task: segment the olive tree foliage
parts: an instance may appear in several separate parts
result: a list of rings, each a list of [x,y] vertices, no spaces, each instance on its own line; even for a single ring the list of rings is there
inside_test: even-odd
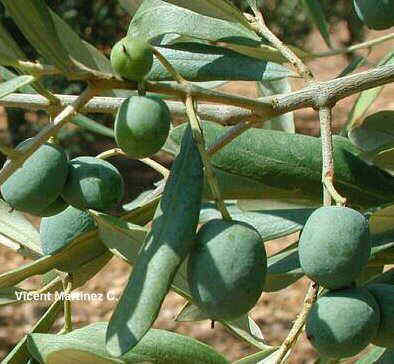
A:
[[[23,149],[15,149],[3,143],[0,150],[9,159],[0,171],[0,183],[4,184],[46,140],[56,137],[69,122],[93,133],[114,137],[114,131],[85,115],[114,114],[126,97],[144,93],[165,99],[174,120],[186,122],[172,129],[163,150],[177,157],[171,172],[150,158],[142,160],[164,176],[153,191],[146,191],[133,201],[124,201],[122,216],[88,210],[95,223],[92,229],[75,237],[67,248],[53,255],[43,255],[39,233],[19,211],[12,211],[4,201],[0,201],[0,243],[31,259],[31,263],[0,274],[0,305],[23,304],[26,291],[18,285],[33,275],[43,275],[43,282],[33,293],[63,292],[68,295],[96,275],[112,259],[124,259],[135,269],[109,323],[98,323],[72,331],[72,300],[58,298],[32,329],[5,358],[6,363],[38,362],[123,363],[159,362],[166,363],[226,363],[227,359],[208,346],[188,337],[151,329],[165,295],[171,288],[187,301],[177,317],[178,322],[210,319],[194,304],[186,276],[184,262],[193,244],[197,224],[219,218],[243,221],[253,226],[265,242],[300,231],[314,210],[321,205],[351,206],[369,218],[371,253],[363,274],[354,284],[361,286],[368,282],[394,284],[392,270],[382,273],[385,265],[393,264],[394,181],[393,176],[393,132],[394,110],[385,110],[365,117],[385,85],[394,82],[394,54],[392,49],[378,64],[368,63],[368,56],[356,56],[337,77],[323,82],[307,67],[311,59],[329,63],[331,56],[371,48],[394,37],[390,34],[345,48],[334,48],[325,14],[318,0],[300,0],[300,8],[317,28],[329,49],[321,53],[284,44],[267,26],[265,20],[275,8],[258,8],[256,1],[247,0],[249,13],[244,13],[227,0],[184,1],[180,0],[118,0],[132,17],[126,37],[137,37],[151,43],[155,57],[152,68],[144,81],[139,83],[122,79],[113,72],[109,59],[99,50],[78,35],[73,28],[41,0],[18,1],[1,0],[8,14],[40,57],[40,61],[30,61],[5,26],[0,26],[0,60],[3,81],[0,85],[0,105],[27,110],[45,110],[51,119]],[[256,349],[257,353],[240,359],[236,363],[282,363],[289,357],[304,326],[308,313],[320,293],[317,285],[311,282],[301,309],[288,336],[279,347],[265,341],[257,324],[246,314],[238,318],[220,321],[230,332]],[[298,246],[294,244],[268,257],[264,294],[285,289],[304,275],[298,256]],[[321,126],[321,138],[295,134],[293,111],[312,107]],[[358,94],[340,137],[331,133],[332,110],[339,100]],[[216,91],[225,81],[254,81],[259,98],[249,98]],[[78,95],[55,94],[44,81],[49,77],[76,81],[84,86]],[[369,363],[391,355],[390,349],[373,347],[360,362]],[[47,333],[62,310],[66,324],[58,336]],[[89,258],[66,274],[58,269],[85,255]],[[104,159],[121,154],[118,149],[101,152],[98,157]],[[303,78],[304,87],[291,89],[291,78]],[[321,356],[319,363],[338,362]],[[359,66],[368,64],[368,69],[360,73]],[[203,203],[197,197],[202,193]]]

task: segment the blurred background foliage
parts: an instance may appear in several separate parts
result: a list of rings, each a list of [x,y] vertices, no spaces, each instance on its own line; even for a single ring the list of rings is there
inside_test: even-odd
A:
[[[119,4],[117,0],[97,0],[93,1],[67,0],[46,0],[47,4],[58,14],[63,17],[82,38],[92,44],[109,56],[112,45],[125,34],[131,17]],[[304,48],[305,42],[313,27],[302,7],[302,0],[262,0],[258,2],[265,16],[268,25],[285,43]],[[346,23],[350,35],[343,45],[345,46],[358,41],[362,38],[362,26],[358,21],[352,9],[352,2],[347,0],[320,0],[330,25],[336,24],[341,21]],[[20,109],[8,109],[7,111],[9,143],[15,145],[26,138],[33,136],[46,120],[46,113],[27,113]],[[59,138],[69,150],[71,156],[78,154],[92,154],[96,152],[95,144],[102,146],[103,143],[108,144],[112,141],[103,136],[93,135],[81,129],[75,127],[71,130],[64,130],[59,134]],[[1,5],[0,10],[0,21],[9,30],[30,60],[40,59],[40,57],[23,36]],[[46,77],[42,84],[54,93],[71,94],[79,94],[85,85],[80,83],[70,82],[63,78]],[[114,118],[110,115],[100,115],[96,114],[89,116],[104,124],[111,127]],[[244,12],[251,12],[245,0],[230,0]]]

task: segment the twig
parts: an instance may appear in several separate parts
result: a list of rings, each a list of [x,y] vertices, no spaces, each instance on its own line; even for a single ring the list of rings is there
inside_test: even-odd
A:
[[[217,152],[233,140],[254,125],[251,123],[245,122],[241,122],[236,125],[232,127],[212,145],[207,149],[207,153],[210,157],[211,156]]]
[[[323,161],[322,172],[323,194],[323,201],[325,206],[330,206],[333,198],[337,205],[343,206],[347,200],[338,194],[333,184],[334,174],[333,152],[332,137],[332,130],[331,132],[332,124],[332,111],[331,107],[326,106],[319,109],[319,115],[321,130],[322,153]]]
[[[22,153],[19,151],[2,144],[0,144],[0,152],[2,153],[10,159],[17,159],[23,157],[23,153]]]
[[[252,9],[255,15],[258,32],[261,35],[274,45],[280,52],[293,66],[296,69],[300,76],[304,78],[308,83],[312,81],[314,77],[311,71],[293,51],[288,47],[277,37],[271,31],[266,25],[262,14],[260,10],[255,6],[253,6]]]
[[[341,54],[351,53],[357,50],[365,48],[370,48],[376,45],[380,44],[389,40],[394,39],[394,33],[390,33],[392,34],[385,35],[381,37],[377,38],[344,48],[334,49],[332,49],[328,51],[317,53],[313,53],[311,54],[311,58],[316,58],[333,56]]]
[[[242,120],[243,114],[239,108],[247,109],[245,116],[252,118],[264,116],[273,117],[302,108],[311,107],[318,108],[322,105],[318,104],[319,95],[324,93],[329,104],[333,105],[339,100],[368,89],[394,82],[394,64],[389,64],[366,71],[309,85],[301,90],[283,94],[264,97],[257,100],[207,89],[188,83],[187,85],[146,82],[146,88],[148,92],[162,93],[178,97],[183,100],[187,95],[192,95],[194,100],[211,102],[229,106],[230,114],[234,111],[238,120]],[[25,107],[31,109],[48,108],[49,103],[45,102],[36,95],[24,95],[17,96],[13,94],[0,99],[0,105],[19,107]],[[104,75],[109,77],[91,79],[97,88],[108,89],[114,88],[121,89],[137,89],[137,83],[119,80],[109,75]],[[102,98],[95,98],[94,102],[88,108],[89,112],[112,112],[119,107],[120,99]],[[62,103],[74,102],[71,96],[62,95]],[[205,105],[199,105],[199,112],[205,108],[211,116],[214,110]],[[178,109],[180,115],[182,110]]]
[[[185,103],[186,105],[186,111],[189,119],[193,134],[193,137],[196,143],[198,148],[204,165],[208,183],[211,189],[212,195],[218,209],[221,213],[222,217],[227,220],[231,220],[231,217],[226,207],[221,195],[217,179],[210,162],[209,157],[205,149],[205,144],[200,122],[196,114],[193,103],[193,99],[191,96],[187,96]]]
[[[281,364],[289,351],[301,333],[307,316],[311,308],[317,297],[318,287],[315,283],[311,282],[304,300],[304,303],[301,311],[293,325],[288,335],[281,345],[278,352],[278,356],[274,364]]]
[[[142,158],[144,159],[139,159],[141,162],[149,166],[158,172],[162,175],[164,179],[167,179],[169,177],[170,171],[166,168],[157,162],[152,159],[148,158]]]
[[[205,142],[200,121],[196,112],[192,95],[186,92],[185,103],[186,111],[192,130],[193,138],[196,143],[202,159],[209,186],[210,186],[213,198],[218,208],[222,215],[223,219],[231,220],[231,216],[228,212],[221,195],[217,179],[212,167],[208,156],[205,149]],[[153,48],[153,52],[165,68],[172,74],[178,85],[183,86],[190,90],[193,86],[181,76],[157,49]]]
[[[59,331],[58,335],[65,334],[66,334],[72,331],[72,321],[71,302],[70,295],[72,291],[72,279],[71,275],[67,273],[63,278],[62,280],[64,296],[63,301],[64,299],[64,320],[65,320],[63,328]]]
[[[38,133],[29,144],[20,150],[23,156],[12,160],[8,163],[4,165],[0,172],[0,184],[4,182],[15,170],[22,166],[24,161],[40,147],[45,142],[52,136],[56,134],[65,123],[84,105],[97,93],[97,90],[88,87],[77,99],[73,104],[64,108],[62,112],[60,112],[51,124],[49,124]]]
[[[160,52],[157,48],[153,47],[151,47],[154,55],[157,57],[160,62],[170,73],[176,81],[180,84],[185,84],[186,82],[184,79],[167,60]]]
[[[168,178],[169,174],[169,170],[157,162],[152,159],[148,158],[143,158],[138,160],[152,168],[161,174],[165,179]],[[119,148],[114,148],[109,150],[108,150],[101,153],[96,156],[96,158],[103,159],[107,159],[114,156],[121,156],[125,157],[130,158],[126,153]]]

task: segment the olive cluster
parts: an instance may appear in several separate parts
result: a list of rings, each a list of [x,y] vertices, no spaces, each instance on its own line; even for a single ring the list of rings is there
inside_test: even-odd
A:
[[[170,112],[166,104],[159,97],[145,96],[133,96],[125,100],[120,107],[117,113],[114,126],[115,134],[115,138],[118,145],[127,155],[133,158],[143,158],[150,157],[161,149],[169,135],[171,117]],[[125,79],[138,82],[142,82],[151,69],[153,62],[153,53],[152,48],[149,44],[138,38],[126,37],[115,44],[111,52],[111,63],[114,70],[118,75]]]
[[[394,328],[392,324],[394,316],[393,303],[394,288],[390,285],[384,284],[373,284],[357,287],[355,282],[367,265],[371,250],[371,246],[367,219],[358,211],[344,207],[329,206],[317,209],[308,219],[301,234],[299,242],[299,256],[301,267],[306,275],[327,290],[317,300],[311,309],[306,321],[306,333],[308,338],[317,351],[322,355],[331,358],[344,358],[356,355],[370,343],[385,347],[394,347]]]
[[[86,210],[90,209],[105,211],[114,207],[120,202],[124,194],[124,184],[122,176],[112,164],[104,160],[88,156],[82,156],[69,160],[63,148],[52,142],[47,142],[39,147],[7,181],[2,184],[1,189],[2,196],[11,208],[41,217],[40,232],[43,253],[49,255],[55,254],[65,249],[75,237],[82,233],[92,230],[95,226],[94,220]],[[57,266],[59,270],[71,271],[77,268],[83,263],[102,253],[105,248],[96,246],[93,251],[86,251],[86,254],[79,254],[78,259],[73,258],[69,263]],[[32,140],[26,140],[16,147],[20,150]]]

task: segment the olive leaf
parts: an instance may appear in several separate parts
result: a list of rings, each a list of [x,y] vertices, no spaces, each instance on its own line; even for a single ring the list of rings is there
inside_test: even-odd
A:
[[[164,0],[165,2],[173,4],[203,15],[233,22],[237,22],[247,28],[252,29],[246,18],[243,15],[238,8],[233,5],[230,1],[222,0],[201,0],[197,2],[193,2],[186,0]]]
[[[34,326],[30,332],[31,333],[45,333],[49,331],[53,325],[59,314],[63,308],[63,302],[59,300],[53,303],[40,319]],[[24,336],[6,357],[2,360],[2,364],[18,364],[25,363],[30,357],[27,347],[27,336]]]
[[[390,143],[394,143],[394,134],[393,130],[394,122],[394,110],[382,110],[370,115],[365,119],[361,125],[355,125],[348,131],[348,136],[352,143],[364,151],[373,151]]]
[[[24,87],[30,84],[36,80],[34,76],[26,75],[22,75],[17,77],[16,77],[7,81],[3,82],[0,83],[0,99],[14,92],[20,88]]]
[[[360,121],[377,98],[382,91],[385,86],[378,86],[361,92],[359,96],[355,102],[348,116],[347,124],[348,130],[352,128],[356,125],[360,123]],[[394,61],[394,52],[391,51],[379,62],[378,66],[392,64]]]
[[[98,226],[98,233],[101,240],[114,254],[119,256],[133,265],[137,259],[138,253],[147,234],[148,230],[142,226],[136,225],[116,217],[103,213],[90,211],[95,219]]]
[[[296,73],[285,67],[276,63],[263,61],[255,58],[249,57],[233,51],[224,48],[197,43],[188,42],[190,43],[177,43],[173,46],[161,47],[156,47],[179,73],[186,79],[192,81],[234,80],[255,81],[269,81],[276,80],[288,77],[297,77]],[[147,76],[147,80],[158,81],[173,80],[172,75],[161,64],[157,59],[155,59],[151,71]]]
[[[234,178],[240,177],[257,182],[259,186],[255,191],[255,198],[265,198],[275,199],[274,191],[280,191],[289,193],[287,197],[308,199],[312,201],[321,201],[322,192],[321,177],[322,156],[320,139],[315,137],[297,134],[251,128],[212,156],[211,162],[215,169],[227,173],[227,179],[225,183],[231,187]],[[333,136],[334,152],[334,165],[336,176],[336,187],[341,195],[346,196],[349,205],[355,207],[363,209],[388,203],[394,201],[394,179],[376,167],[369,165],[359,157],[360,152],[348,139],[338,136]],[[211,122],[205,121],[203,125],[205,138],[208,146],[213,144],[216,140],[226,132],[227,128]],[[181,125],[170,132],[171,141],[179,145],[180,139],[183,134],[185,126]],[[245,198],[234,194],[224,198]],[[242,190],[240,185],[238,189],[241,194]],[[270,188],[264,191],[265,186]]]
[[[266,292],[272,292],[280,290],[285,288],[292,284],[305,275],[301,268],[298,253],[298,248],[294,248],[280,253],[275,255],[268,258],[267,263],[267,274],[266,279],[263,290]]]
[[[289,80],[286,78],[278,80],[265,80],[261,82],[257,82],[257,89],[260,96],[271,96],[273,95],[291,92],[291,86]],[[265,129],[283,131],[291,133],[295,133],[294,115],[293,111],[264,122],[263,127]]]
[[[7,65],[11,65],[15,64],[15,61],[20,60],[26,60],[26,57],[23,52],[19,46],[2,24],[0,24],[0,52],[1,56],[0,59],[2,64]],[[3,64],[3,57],[8,58],[9,62]]]
[[[232,43],[249,44],[259,44],[260,40],[256,33],[238,22],[232,22],[199,14],[193,11],[173,5],[161,0],[145,0],[138,9],[131,22],[128,31],[128,36],[137,36],[148,40],[168,34],[178,34],[209,41],[224,41]],[[194,6],[200,6],[195,2],[186,2]],[[169,19],[176,19],[176,21],[169,21]]]
[[[326,44],[330,48],[332,48],[332,45],[329,31],[328,26],[326,19],[324,10],[320,1],[318,0],[302,0],[302,4],[309,14],[311,19],[318,29]]]
[[[389,364],[393,362],[394,356],[394,350],[392,349],[388,349],[381,347],[373,346],[372,350],[368,351],[361,359],[357,360],[356,364]]]
[[[78,360],[78,362],[98,362],[103,364],[118,363],[120,364],[158,362],[165,364],[181,363],[188,364],[202,364],[211,363],[224,364],[228,362],[225,358],[209,346],[189,337],[163,330],[157,329],[150,329],[147,333],[135,347],[118,358],[111,357],[105,349],[105,334],[108,326],[106,322],[98,322],[73,331],[65,335],[41,334],[32,334],[28,336],[27,343],[29,351],[33,357],[41,362],[49,364],[60,362],[63,363]]]
[[[201,202],[203,182],[203,170],[201,158],[192,136],[191,128],[189,127],[182,142],[181,150],[173,165],[159,204],[156,210],[151,231],[146,238],[130,277],[129,281],[109,322],[107,333],[107,349],[113,356],[119,356],[131,349],[139,342],[152,325],[159,312],[162,302],[170,287],[173,277],[192,247],[197,225]],[[144,303],[148,301],[149,305]]]
[[[263,241],[267,241],[288,235],[301,230],[309,216],[310,216],[315,209],[285,209],[256,211],[243,211],[237,207],[234,203],[227,203],[227,208],[230,214],[233,219],[247,223],[253,226],[259,233],[262,237]],[[221,218],[220,212],[215,207],[214,203],[204,203],[201,208],[200,217],[200,223],[203,224],[210,220],[217,218]]]
[[[37,257],[42,256],[42,253],[39,234],[35,227],[26,219],[22,213],[15,210],[11,211],[10,206],[0,199],[0,243],[8,247],[12,248],[20,254],[24,256],[33,257]]]
[[[46,58],[53,63],[63,71],[66,72],[71,63],[66,50],[63,46],[60,40],[60,36],[57,31],[50,15],[50,11],[45,2],[38,0],[22,1],[24,2],[9,0],[2,0],[2,2],[11,16],[29,42]]]

